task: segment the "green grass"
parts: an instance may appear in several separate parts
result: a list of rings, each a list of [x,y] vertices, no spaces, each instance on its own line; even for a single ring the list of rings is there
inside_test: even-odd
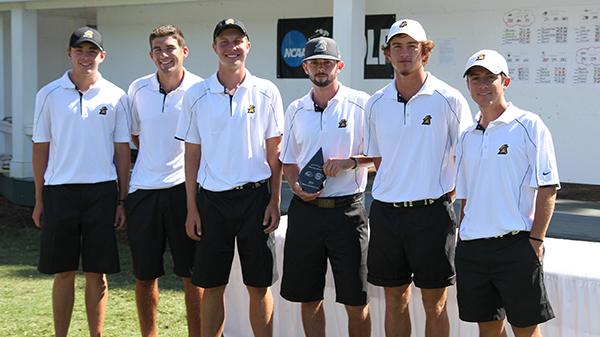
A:
[[[0,223],[0,337],[54,336],[53,330],[51,300],[52,277],[41,274],[36,269],[39,245],[39,231],[32,228],[21,228]],[[109,275],[109,295],[104,330],[105,336],[116,336],[121,337],[140,336],[136,311],[134,293],[134,278],[131,272],[131,260],[129,248],[124,243],[124,234],[120,233],[121,274]],[[187,330],[183,292],[181,288],[181,280],[173,275],[169,256],[164,256],[168,264],[164,267],[167,274],[159,280],[160,296],[158,322],[159,336],[187,336]],[[83,297],[84,275],[78,275],[76,282],[76,296],[69,336],[87,336],[88,332]]]

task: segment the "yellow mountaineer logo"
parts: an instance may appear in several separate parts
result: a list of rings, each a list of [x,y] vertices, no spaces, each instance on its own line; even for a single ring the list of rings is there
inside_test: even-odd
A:
[[[85,33],[84,31],[83,37],[87,38],[91,38],[89,39],[93,38],[94,33],[92,32],[94,31],[88,30]]]
[[[248,113],[250,114],[255,113],[255,106],[251,104],[251,106],[250,104],[247,110],[247,114]]]
[[[230,18],[226,20],[225,23],[226,24],[234,24],[235,22],[235,20],[231,18]]]
[[[105,115],[107,114],[107,110],[108,110],[106,106],[104,106],[99,110],[99,114],[101,115]]]
[[[476,61],[484,60],[485,58],[485,54],[482,53],[480,54],[476,57]]]
[[[430,125],[431,123],[432,118],[431,115],[427,115],[423,118],[422,123],[422,125]]]
[[[499,148],[498,155],[504,155],[508,154],[508,150],[509,146],[508,144],[504,144]]]
[[[346,128],[347,126],[347,121],[346,119],[342,119],[339,121],[338,128]]]

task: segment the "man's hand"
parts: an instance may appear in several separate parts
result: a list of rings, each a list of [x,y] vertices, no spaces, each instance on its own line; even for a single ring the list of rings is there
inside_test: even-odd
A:
[[[41,201],[36,201],[34,207],[32,214],[32,219],[35,226],[36,227],[41,229],[42,228],[42,224],[41,220],[43,211],[43,205]]]
[[[302,190],[302,189],[298,182],[297,181],[291,185],[292,192],[303,200],[306,201],[310,201],[315,199],[320,195],[320,191],[319,191],[315,193],[308,193]]]
[[[194,211],[188,211],[186,217],[185,226],[187,235],[193,240],[197,241],[201,239],[202,231],[202,226],[200,216],[197,210],[195,213]]]
[[[530,244],[531,244],[533,249],[537,256],[539,261],[542,262],[544,257],[545,250],[543,242],[542,242],[535,240],[529,239]]]
[[[327,160],[323,166],[323,169],[326,176],[333,177],[337,176],[341,171],[348,170],[354,168],[355,164],[355,160],[351,158],[343,159],[336,158],[332,158]]]
[[[117,205],[115,215],[114,227],[118,230],[121,230],[125,228],[126,224],[126,210],[123,204]]]
[[[280,220],[280,210],[279,203],[275,201],[270,201],[265,210],[264,219],[263,221],[264,233],[268,234],[274,231],[278,228]]]

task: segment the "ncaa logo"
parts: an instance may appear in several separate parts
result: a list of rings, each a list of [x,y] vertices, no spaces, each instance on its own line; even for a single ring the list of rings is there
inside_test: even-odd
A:
[[[290,30],[284,37],[282,41],[281,48],[281,55],[284,61],[288,66],[293,67],[297,67],[301,65],[304,57],[304,48],[307,40],[303,33],[297,30]]]

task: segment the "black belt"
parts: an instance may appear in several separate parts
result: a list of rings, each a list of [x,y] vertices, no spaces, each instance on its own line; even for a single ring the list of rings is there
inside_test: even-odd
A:
[[[266,179],[256,182],[251,182],[241,185],[235,187],[230,190],[240,190],[251,189],[255,189],[260,187],[268,182],[268,179]]]
[[[524,231],[516,230],[504,234],[502,235],[491,237],[481,238],[469,240],[463,240],[459,238],[460,241],[465,242],[475,242],[489,240],[503,239],[512,238],[518,236],[525,235],[529,236],[530,232],[528,231]]]
[[[376,201],[384,206],[388,207],[399,208],[407,208],[416,207],[429,206],[433,204],[445,201],[449,201],[449,197],[445,193],[443,196],[437,199],[426,199],[409,201],[395,202],[389,203],[391,202],[384,202],[377,200]]]
[[[336,208],[346,206],[354,203],[362,201],[363,193],[358,193],[353,195],[348,196],[336,197],[331,197],[319,198],[309,201],[305,201],[300,198],[296,196],[294,197],[299,200],[321,208],[331,208],[329,209]]]
[[[504,234],[502,235],[486,238],[483,238],[487,240],[493,239],[497,239],[509,237],[515,236],[521,234],[529,234],[529,232],[528,232],[516,230]]]

